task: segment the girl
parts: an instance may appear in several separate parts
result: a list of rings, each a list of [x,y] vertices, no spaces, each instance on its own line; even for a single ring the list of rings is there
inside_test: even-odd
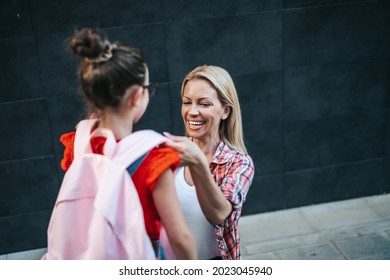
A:
[[[117,43],[110,43],[103,33],[85,28],[75,34],[70,40],[69,47],[74,53],[82,58],[78,73],[81,85],[81,90],[85,97],[90,108],[95,112],[98,119],[96,128],[103,128],[111,130],[118,141],[132,133],[134,124],[139,121],[146,109],[149,101],[149,96],[154,93],[153,84],[149,82],[148,68],[141,52],[135,48]],[[180,161],[176,152],[170,148],[155,148],[138,160],[141,164],[134,170],[129,170],[138,193],[143,210],[146,230],[151,240],[157,256],[160,251],[159,241],[161,222],[166,230],[170,243],[178,259],[197,259],[197,254],[192,235],[185,221],[175,192],[173,174]],[[61,163],[61,167],[66,171],[73,161],[73,149],[75,133],[71,132],[63,135],[60,140],[65,145],[64,158]],[[91,145],[93,153],[104,154],[105,137],[91,137]]]

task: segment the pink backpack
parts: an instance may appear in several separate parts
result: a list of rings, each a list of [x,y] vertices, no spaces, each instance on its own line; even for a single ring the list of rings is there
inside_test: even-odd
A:
[[[90,134],[96,120],[84,120],[79,123],[76,132],[74,148],[74,160],[65,175],[53,210],[48,229],[48,251],[41,259],[130,259],[156,259],[150,240],[146,232],[144,223],[143,212],[136,189],[127,170],[128,166],[154,147],[166,141],[165,137],[151,130],[146,130],[135,132],[117,143],[111,130],[99,129]],[[107,138],[104,148],[104,155],[94,154],[91,149],[90,140],[91,136],[103,136]]]

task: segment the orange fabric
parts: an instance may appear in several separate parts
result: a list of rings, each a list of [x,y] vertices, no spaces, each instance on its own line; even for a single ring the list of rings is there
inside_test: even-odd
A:
[[[151,239],[159,239],[160,233],[160,219],[152,197],[152,192],[158,179],[163,172],[169,168],[176,170],[180,161],[179,155],[171,148],[164,147],[164,148],[153,148],[142,162],[133,175],[132,179],[137,190],[144,213],[145,226],[148,234]],[[61,168],[65,171],[70,167],[74,157],[73,148],[74,146],[75,132],[70,132],[61,136],[60,140],[65,147],[64,154],[61,164]],[[104,143],[106,139],[100,136],[91,138],[91,146],[94,153],[103,154]]]
[[[69,167],[73,160],[74,156],[74,149],[73,149],[75,137],[75,132],[72,132],[64,134],[60,137],[60,141],[64,146],[65,148],[63,158],[60,163],[61,167],[64,171],[68,170]]]
[[[152,193],[156,183],[161,174],[170,167],[174,171],[178,166],[180,159],[176,151],[170,148],[153,148],[135,172],[132,177],[135,186],[137,190],[144,213],[145,223],[146,229],[148,234],[151,239],[159,239],[160,233],[160,219],[152,197]]]

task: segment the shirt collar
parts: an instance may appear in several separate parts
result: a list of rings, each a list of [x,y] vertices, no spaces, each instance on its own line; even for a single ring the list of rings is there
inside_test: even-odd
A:
[[[232,156],[227,156],[233,152],[233,150],[221,139],[218,145],[215,153],[212,160],[212,163],[221,164],[228,162],[231,157]]]

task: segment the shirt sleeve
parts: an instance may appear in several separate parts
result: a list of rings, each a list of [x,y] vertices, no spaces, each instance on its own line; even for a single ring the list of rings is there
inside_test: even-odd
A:
[[[144,181],[142,185],[146,185],[150,192],[153,190],[157,180],[164,171],[170,168],[174,171],[176,170],[180,162],[180,158],[177,152],[171,148],[167,147],[161,148],[153,148],[135,172],[132,178],[135,181],[139,181],[140,179]]]
[[[75,132],[64,133],[60,138],[60,141],[64,146],[65,147],[63,155],[63,159],[62,159],[60,164],[61,168],[65,171],[67,171],[71,164],[73,160],[74,156],[74,148]]]
[[[252,160],[249,155],[237,154],[236,158],[230,163],[226,170],[226,173],[220,185],[220,187],[225,196],[233,205],[235,209],[241,208],[245,200],[254,176],[254,165]]]

